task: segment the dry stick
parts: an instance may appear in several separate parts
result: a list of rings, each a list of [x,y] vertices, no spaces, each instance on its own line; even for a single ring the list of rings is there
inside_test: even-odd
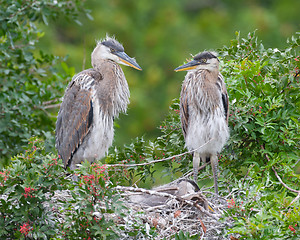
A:
[[[125,191],[138,192],[144,193],[146,194],[159,196],[174,199],[178,201],[183,202],[191,206],[195,206],[197,208],[202,212],[215,219],[216,220],[218,220],[218,218],[214,215],[210,213],[198,204],[195,202],[188,200],[185,199],[181,197],[172,195],[164,192],[159,192],[152,190],[147,190],[142,188],[126,187],[122,186],[118,186],[114,188],[117,190]]]
[[[198,168],[198,172],[205,168],[210,162],[207,162],[205,163]],[[184,176],[187,177],[188,177],[192,175],[194,173],[192,172],[189,173]]]
[[[58,101],[61,101],[63,99],[61,98],[57,98],[47,101],[42,102],[42,105],[46,106],[44,105],[50,105]]]
[[[213,140],[213,138],[199,147],[193,150],[176,155],[174,155],[170,157],[162,159],[156,160],[149,162],[137,164],[116,164],[106,165],[106,167],[127,167],[144,166],[149,165],[155,163],[156,163],[173,159],[177,157],[179,157],[196,151],[203,147]]]
[[[274,167],[273,165],[272,167],[271,167],[275,174],[275,175],[279,181],[283,186],[289,190],[298,194],[296,197],[290,204],[291,205],[300,198],[300,190],[296,190],[291,188],[284,183],[278,174],[275,168]],[[270,160],[266,152],[265,155],[266,159],[270,162]],[[261,147],[264,151],[265,150],[262,144]]]
[[[254,163],[248,170],[242,181],[242,185],[241,183],[242,187],[244,184],[244,182],[252,168],[254,167]]]
[[[57,108],[60,107],[61,103],[57,103],[59,104],[45,105],[44,108],[45,109]]]

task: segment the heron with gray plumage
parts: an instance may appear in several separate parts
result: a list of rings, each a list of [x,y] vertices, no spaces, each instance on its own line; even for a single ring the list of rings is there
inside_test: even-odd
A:
[[[175,71],[188,71],[182,85],[180,100],[180,115],[183,134],[185,139],[186,147],[190,150],[194,150],[193,157],[193,163],[194,181],[197,182],[199,165],[201,160],[202,162],[210,161],[212,167],[214,182],[215,193],[218,193],[218,154],[222,149],[229,137],[228,118],[229,105],[228,96],[224,79],[219,70],[219,61],[214,53],[205,51],[196,55],[191,61],[176,68]]]
[[[77,74],[73,77],[66,90],[59,111],[56,124],[56,147],[60,156],[64,163],[64,168],[75,169],[78,164],[85,160],[92,162],[102,158],[106,153],[112,144],[114,133],[113,122],[120,112],[126,112],[130,94],[127,81],[123,72],[119,64],[130,66],[138,70],[142,70],[133,57],[131,59],[124,51],[123,47],[116,39],[107,36],[104,40],[98,41],[96,46],[91,55],[92,68],[83,71]]]

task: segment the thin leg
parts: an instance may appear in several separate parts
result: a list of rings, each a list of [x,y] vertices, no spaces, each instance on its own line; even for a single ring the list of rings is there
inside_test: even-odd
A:
[[[200,163],[200,156],[198,152],[194,152],[193,157],[193,168],[194,180],[197,184],[198,172],[198,171]]]
[[[215,193],[218,194],[218,182],[217,184],[218,176],[218,158],[216,154],[212,154],[210,158],[213,174],[214,182]]]
[[[71,178],[73,182],[78,182],[79,180],[77,175],[74,174],[76,173],[74,173]],[[72,164],[71,162],[70,169],[71,170],[75,170],[76,168],[76,164]]]

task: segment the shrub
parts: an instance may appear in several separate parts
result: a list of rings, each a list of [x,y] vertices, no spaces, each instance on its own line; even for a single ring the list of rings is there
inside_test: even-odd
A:
[[[19,239],[29,237],[36,239],[48,239],[56,234],[56,227],[55,216],[44,204],[54,195],[54,191],[58,189],[64,189],[67,182],[63,177],[61,169],[62,162],[53,154],[46,155],[43,146],[43,142],[38,141],[34,138],[31,138],[28,148],[25,153],[20,154],[12,158],[10,166],[0,171],[0,194],[1,198],[0,211],[0,225],[2,226],[0,232],[0,238],[11,239]]]
[[[231,207],[228,214],[236,220],[236,224],[230,232],[240,233],[242,239],[296,239],[299,234],[297,224],[300,220],[299,209],[299,202],[295,199],[299,193],[299,175],[295,174],[295,169],[299,156],[299,111],[300,107],[299,94],[300,59],[299,55],[300,33],[297,33],[287,41],[288,45],[285,50],[273,49],[265,49],[262,43],[258,41],[254,33],[249,34],[247,38],[241,38],[237,32],[237,38],[231,42],[231,47],[225,47],[220,51],[224,63],[222,71],[227,82],[229,95],[231,103],[230,118],[231,137],[228,148],[223,152],[222,164],[223,172],[223,187],[231,190],[231,198],[236,202],[241,202]]]
[[[30,0],[26,1],[11,0],[7,1],[2,1],[0,12],[1,18],[0,41],[0,76],[1,80],[0,85],[1,92],[0,93],[0,159],[7,161],[11,156],[16,154],[22,150],[22,146],[26,145],[28,139],[33,135],[37,135],[49,139],[54,128],[55,116],[50,113],[51,105],[58,103],[66,84],[72,77],[74,70],[68,68],[62,59],[38,50],[36,46],[40,39],[45,34],[39,28],[39,23],[43,23],[47,25],[50,20],[55,19],[59,16],[64,16],[67,18],[76,20],[80,12],[87,14],[87,10],[82,8],[83,1],[70,1],[66,0],[60,1],[42,1]],[[65,71],[60,70],[62,62]]]
[[[114,212],[119,216],[125,216],[122,212],[124,207],[118,197],[113,190],[105,165],[84,163],[81,168],[77,172],[80,176],[78,182],[73,182],[70,177],[66,177],[63,167],[62,161],[52,154],[46,154],[44,147],[44,142],[35,138],[32,138],[25,153],[15,156],[11,161],[10,165],[0,171],[0,239],[46,239],[55,238],[59,239],[63,238],[72,239],[96,239],[118,239],[117,231],[117,227],[113,225],[112,219],[106,219],[105,214]]]

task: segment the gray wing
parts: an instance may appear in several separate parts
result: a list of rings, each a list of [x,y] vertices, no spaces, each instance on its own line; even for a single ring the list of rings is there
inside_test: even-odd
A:
[[[183,83],[180,96],[180,116],[182,128],[183,134],[185,139],[187,133],[189,117],[188,104],[188,95],[187,88],[186,84]]]
[[[224,77],[220,74],[219,73],[218,77],[220,80],[222,84],[221,88],[222,102],[224,109],[225,117],[228,124],[229,110],[229,100],[227,91],[226,86],[224,81]]]
[[[69,86],[64,96],[57,119],[56,126],[56,145],[58,152],[64,163],[65,168],[70,164],[73,156],[76,151],[88,133],[90,129],[91,125],[93,121],[93,106],[91,94],[91,90],[82,89],[73,81]],[[86,76],[84,75],[78,75],[77,78]]]

